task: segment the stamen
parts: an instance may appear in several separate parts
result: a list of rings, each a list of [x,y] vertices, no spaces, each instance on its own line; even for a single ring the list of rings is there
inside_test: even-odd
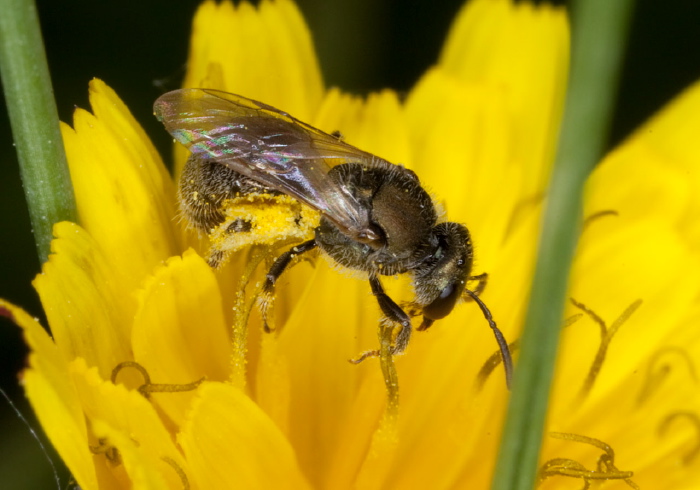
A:
[[[589,444],[602,450],[603,454],[598,458],[596,470],[590,470],[577,461],[566,458],[556,458],[546,461],[540,468],[538,475],[538,485],[548,478],[555,476],[562,476],[581,479],[584,483],[583,489],[589,489],[593,481],[600,480],[622,480],[633,489],[639,490],[638,486],[630,479],[634,473],[630,471],[621,471],[615,467],[614,460],[615,455],[612,447],[600,440],[577,434],[551,432],[549,436],[559,439]]]
[[[399,407],[399,391],[398,376],[394,360],[394,353],[395,323],[385,318],[380,321],[379,333],[380,349],[365,352],[355,359],[348,360],[353,364],[357,364],[370,357],[378,357],[383,375],[387,394],[387,404],[378,427],[373,435],[370,449],[370,453],[376,458],[393,448],[398,441],[397,430]]]
[[[383,468],[394,460],[399,440],[398,431],[399,390],[396,370],[393,359],[394,326],[390,320],[383,319],[380,325],[379,335],[381,348],[379,356],[387,392],[387,404],[379,423],[371,438],[370,444],[355,481],[361,489],[375,482],[378,469]]]
[[[683,349],[679,347],[671,347],[673,346],[660,349],[654,353],[650,360],[647,370],[647,374],[644,385],[640,391],[637,402],[638,406],[642,404],[656,391],[671,372],[672,366],[669,361],[657,367],[657,365],[663,356],[673,354],[677,354],[686,364],[692,380],[696,383],[699,381],[694,363],[689,354]]]
[[[106,438],[99,438],[97,446],[88,445],[89,449],[93,454],[97,455],[104,454],[106,458],[112,466],[117,466],[121,464],[121,456],[117,448],[114,446],[109,445]]]
[[[393,356],[394,322],[387,320],[380,322],[379,338],[380,342],[379,360],[384,379],[387,392],[387,405],[383,424],[389,424],[393,427],[398,418],[399,396],[399,390],[398,377]]]
[[[664,436],[667,432],[669,427],[673,421],[680,418],[684,418],[690,421],[695,430],[696,440],[695,445],[683,456],[681,460],[683,464],[688,465],[700,455],[700,416],[696,413],[688,411],[680,411],[672,413],[665,418],[661,423],[658,430],[660,436]]]
[[[614,210],[603,210],[594,213],[585,218],[582,227],[583,232],[595,221],[603,217],[608,216],[619,216],[618,212]]]
[[[609,347],[612,339],[623,323],[627,321],[632,314],[641,306],[642,300],[638,299],[625,309],[621,315],[612,324],[609,329],[600,317],[588,307],[572,298],[570,298],[571,303],[590,317],[593,321],[599,325],[601,333],[601,341],[597,352],[586,378],[578,395],[579,400],[584,399],[590,392],[602,368]]]
[[[517,202],[514,207],[504,232],[502,243],[506,243],[507,240],[531,209],[540,205],[544,198],[544,193],[538,193],[524,198]]]
[[[166,456],[161,458],[162,460],[173,468],[178,475],[182,483],[183,490],[190,490],[190,485],[187,476],[180,466],[171,458]]]
[[[392,350],[392,354],[397,354],[397,349],[395,342],[397,336],[396,331],[401,329],[401,326],[397,327],[395,323],[385,318],[381,318],[379,331],[380,339],[381,341],[384,329],[388,329],[391,334]],[[348,362],[355,364],[359,364],[369,358],[381,358],[381,349],[375,349],[373,350],[369,350],[362,352],[357,358],[348,359]]]
[[[368,358],[379,357],[380,357],[380,350],[369,350],[361,353],[358,357],[351,359],[347,361],[353,364],[359,364]]]
[[[141,395],[148,399],[151,393],[160,392],[165,392],[169,393],[176,392],[182,392],[195,390],[207,377],[203,377],[195,382],[184,384],[157,384],[151,383],[150,376],[145,368],[135,361],[126,361],[117,365],[113,370],[111,376],[112,383],[116,384],[116,380],[117,376],[122,369],[129,367],[136,369],[144,377],[144,383],[136,389]]]
[[[232,356],[231,360],[232,368],[230,380],[233,385],[241,389],[245,388],[246,378],[248,322],[252,310],[259,296],[259,289],[254,293],[251,301],[246,302],[246,289],[255,270],[266,258],[271,257],[272,247],[265,245],[254,245],[249,250],[245,267],[240,276],[236,289],[233,311],[232,342]]]

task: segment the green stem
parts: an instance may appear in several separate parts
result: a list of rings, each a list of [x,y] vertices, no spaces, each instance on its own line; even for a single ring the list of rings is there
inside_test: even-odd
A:
[[[23,183],[40,260],[45,261],[49,255],[53,224],[63,220],[77,221],[77,211],[58,122],[58,118],[36,10],[33,0],[0,0],[0,71]]]
[[[569,272],[580,230],[583,185],[587,176],[601,158],[611,118],[618,77],[633,0],[577,0],[573,7],[572,62],[571,75],[556,163],[547,200],[537,263],[523,337],[522,348],[517,368],[492,490],[528,490],[534,487],[560,330],[567,290]]]

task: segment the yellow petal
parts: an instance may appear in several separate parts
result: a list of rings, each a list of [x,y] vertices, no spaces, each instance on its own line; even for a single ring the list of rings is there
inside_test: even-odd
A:
[[[140,481],[146,481],[150,488],[182,488],[182,483],[180,476],[164,458],[173,462],[188,476],[189,471],[185,460],[174,444],[173,440],[151,403],[135,390],[128,391],[123,385],[115,385],[101,378],[95,370],[90,368],[79,358],[71,364],[70,369],[81,402],[91,425],[92,437],[90,443],[92,447],[99,445],[98,438],[108,438],[103,443],[117,448],[123,460],[125,470],[134,485]],[[113,473],[118,479],[120,468],[112,467]],[[104,455],[97,454],[94,458],[105,459]]]
[[[111,89],[98,79],[90,83],[91,92],[90,97],[94,115],[78,108],[74,115],[74,130],[64,124],[62,130],[71,175],[82,225],[100,245],[113,267],[115,277],[123,281],[128,289],[135,289],[142,279],[157,264],[165,258],[176,253],[179,248],[174,222],[174,190],[170,178],[157,153],[143,131],[125,106]]]
[[[170,484],[156,468],[160,466],[165,466],[163,461],[158,459],[151,453],[143,449],[126,434],[100,419],[96,419],[91,422],[92,431],[97,439],[108,441],[109,447],[117,450],[119,455],[118,468],[111,470],[120,473],[121,466],[128,477],[114,477],[114,488],[123,488],[128,487],[149,490],[164,490],[172,488],[186,488],[181,482],[177,482],[173,479]],[[106,483],[101,481],[99,489],[106,487]],[[112,464],[107,462],[104,466],[108,467]],[[106,458],[102,454],[96,458]]]
[[[311,121],[314,125],[328,132],[339,131],[346,142],[395,164],[400,164],[413,167],[409,136],[405,122],[402,108],[395,92],[388,90],[370,94],[365,101],[358,97],[342,93],[335,88],[328,92],[314,121]]]
[[[39,323],[20,308],[0,299],[0,315],[8,317],[22,329],[25,339],[31,350],[29,361],[30,368],[24,371],[22,379],[27,396],[43,428],[52,444],[70,470],[78,484],[83,488],[90,489],[97,488],[97,478],[91,455],[88,449],[88,436],[83,411],[75,388],[71,382],[66,359]]]
[[[265,414],[247,397],[236,388],[229,385],[213,382],[202,385],[186,422],[178,438],[195,480],[201,488],[231,488],[244,489],[277,488],[302,489],[308,487],[297,465],[292,448],[279,430]]]
[[[611,342],[602,371],[589,398],[592,402],[596,396],[611,396],[619,393],[619,387],[630,375],[630,371],[647,357],[651,346],[661,345],[671,329],[686,313],[686,307],[697,292],[693,275],[685,274],[687,270],[700,271],[700,265],[676,234],[668,229],[665,223],[652,220],[638,223],[622,222],[623,226],[617,225],[614,217],[607,219],[607,226],[602,222],[592,225],[588,239],[583,242],[572,270],[572,297],[590,308],[610,326],[627,306],[640,299],[643,304],[621,327]],[[565,331],[561,356],[564,360],[559,368],[561,391],[558,406],[565,410],[570,409],[564,400],[578,393],[600,342],[600,327],[585,317]],[[664,260],[651,260],[658,250],[664,250]],[[569,307],[569,314],[580,311]]]
[[[202,258],[190,250],[181,257],[174,257],[168,260],[165,266],[158,268],[148,280],[138,295],[139,306],[135,316],[132,340],[135,360],[145,367],[154,383],[187,384],[204,377],[212,381],[223,381],[229,378],[231,357],[231,342],[227,325],[224,320],[221,297],[214,273]],[[153,395],[170,416],[178,422],[182,421],[191,396],[184,394]]]
[[[266,366],[259,372],[258,395],[269,400],[273,398],[273,393],[279,391],[279,381],[287,381],[290,398],[287,417],[290,422],[285,429],[291,442],[299,454],[300,462],[317,486],[328,479],[330,462],[337,458],[363,457],[368,440],[358,441],[359,447],[341,439],[352,416],[353,403],[364,376],[373,376],[381,384],[376,363],[368,362],[358,366],[348,362],[362,351],[377,346],[376,333],[379,316],[375,301],[369,294],[367,282],[344,276],[321,260],[316,265],[315,275],[304,286],[304,291],[279,337],[272,359],[286,366],[286,378],[275,377],[275,371]],[[374,411],[374,419],[362,427],[354,425],[355,430],[370,436],[380,412],[382,396]],[[364,414],[370,409],[363,406]],[[372,317],[368,320],[368,311]]]
[[[589,213],[604,210],[614,210],[624,217],[632,219],[654,218],[673,222],[686,239],[693,244],[695,250],[700,250],[700,222],[697,218],[700,212],[700,169],[697,163],[700,156],[697,144],[697,136],[700,132],[700,83],[696,83],[631,136],[622,146],[611,154],[596,168],[587,185],[587,208]]]
[[[510,115],[512,132],[512,153],[526,171],[522,189],[524,194],[537,194],[544,188],[553,158],[566,85],[569,54],[569,30],[564,10],[545,5],[535,7],[528,3],[515,3],[510,0],[475,0],[467,3],[457,17],[450,32],[439,63],[446,71],[468,84],[486,85],[500,91]]]
[[[293,115],[303,121],[310,121],[317,110],[323,96],[323,82],[308,28],[296,5],[289,0],[263,1],[257,9],[245,1],[236,6],[228,0],[218,4],[211,0],[203,3],[196,12],[193,24],[187,74],[182,86],[212,88],[239,94],[269,104]],[[179,175],[189,153],[180,145],[175,146],[175,175]]]
[[[415,157],[415,169],[421,179],[447,210],[447,220],[467,223],[480,254],[488,255],[479,259],[489,264],[493,263],[492,256],[497,254],[510,225],[513,211],[519,203],[533,199],[533,195],[522,194],[524,178],[520,156],[515,150],[512,129],[512,121],[499,90],[487,85],[465,85],[437,67],[429,71],[414,89],[407,102],[406,111],[411,130],[411,139]]]
[[[187,76],[184,82],[184,87],[201,87],[212,80],[211,71],[214,64],[219,74],[214,78],[223,82],[223,86],[207,86],[239,94],[266,103],[290,113],[302,120],[309,121],[320,103],[323,91],[323,86],[309,31],[296,5],[288,0],[272,1],[263,1],[257,9],[244,2],[235,7],[228,1],[217,5],[214,1],[205,2],[198,10],[194,20]]]
[[[373,481],[379,481],[377,487],[422,488],[486,487],[491,477],[492,466],[499,442],[500,426],[507,397],[502,367],[494,371],[482,389],[476,390],[474,384],[480,369],[497,348],[493,335],[481,312],[472,301],[459,306],[446,318],[436,323],[426,332],[416,332],[406,355],[397,360],[401,390],[401,414],[398,431],[399,443],[393,459],[373,473]],[[514,340],[522,320],[531,274],[535,242],[539,230],[536,209],[500,250],[499,259],[486,269],[478,268],[476,274],[485,271],[491,274],[488,285],[482,296],[508,340]]]
[[[679,464],[697,442],[697,431],[693,419],[699,398],[689,387],[695,383],[687,371],[700,348],[697,336],[689,333],[688,325],[694,324],[686,308],[697,295],[693,271],[700,271],[700,264],[693,252],[667,222],[652,219],[632,221],[623,217],[608,216],[592,223],[586,228],[573,271],[571,296],[589,308],[604,321],[609,330],[627,307],[641,299],[641,305],[621,325],[609,344],[602,362],[598,366],[593,387],[581,396],[585,381],[590,374],[601,342],[601,327],[587,315],[565,330],[550,416],[551,430],[592,436],[602,439],[616,451],[618,457],[615,464],[621,470],[634,472],[634,482],[642,488],[673,487],[687,477],[687,471]],[[601,451],[589,445],[557,440],[547,442],[545,458],[570,457],[592,468]],[[661,429],[673,414],[680,415],[668,431]],[[665,251],[662,260],[649,259],[658,254],[659,249]],[[653,360],[666,350],[664,359]],[[568,314],[581,311],[570,307]],[[667,370],[663,377],[658,377],[662,370]]]
[[[86,231],[74,223],[62,222],[54,226],[55,240],[51,242],[52,253],[33,283],[41,299],[57,345],[66,360],[82,357],[91,366],[97,366],[102,376],[108,378],[113,368],[119,363],[132,358],[130,345],[131,319],[135,306],[129,291],[114,277],[116,272],[110,262],[109,256]]]
[[[642,488],[693,488],[697,483],[688,478],[689,458],[697,446],[697,391],[689,387],[697,384],[693,363],[700,349],[697,334],[692,327],[697,321],[698,311],[687,312],[698,296],[696,277],[700,271],[698,256],[698,205],[697,132],[700,127],[700,85],[696,84],[636,132],[598,166],[586,186],[586,215],[613,211],[591,222],[584,232],[575,270],[578,277],[572,295],[594,310],[609,325],[635,297],[643,301],[638,310],[622,325],[610,344],[594,388],[578,411],[569,410],[566,402],[581,385],[600,342],[599,326],[587,318],[569,328],[566,334],[554,409],[562,414],[555,430],[601,434],[618,451],[621,469],[635,471],[634,481]],[[554,442],[548,454],[561,454],[561,442]],[[578,448],[578,454],[585,455],[585,449]]]

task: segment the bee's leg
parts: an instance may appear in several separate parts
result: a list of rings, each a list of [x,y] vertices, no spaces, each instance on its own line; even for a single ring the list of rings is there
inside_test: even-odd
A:
[[[378,302],[386,321],[393,325],[398,323],[401,329],[394,340],[394,344],[391,349],[391,355],[398,355],[404,352],[408,345],[410,338],[412,329],[411,320],[408,314],[386,294],[377,276],[372,275],[370,278],[370,284],[372,292]],[[377,357],[381,354],[379,350],[373,350],[362,353],[358,358],[351,360],[352,363],[358,363],[369,357]]]
[[[219,240],[212,240],[213,242],[207,253],[207,262],[212,269],[217,269],[227,261],[231,252],[225,248],[225,244],[217,243]],[[237,218],[228,224],[225,230],[226,234],[238,233],[251,231],[253,225],[251,221],[240,218]],[[210,238],[213,236],[211,233]]]
[[[317,242],[313,239],[295,246],[282,254],[276,259],[267,274],[262,290],[261,294],[258,299],[258,304],[260,308],[264,329],[267,333],[271,331],[268,321],[268,312],[274,297],[274,291],[275,283],[294,258],[317,247]]]
[[[471,292],[478,296],[483,292],[487,284],[488,280],[488,273],[483,273],[478,275],[468,277],[466,281],[478,281],[478,282],[475,288],[471,288]],[[464,293],[464,300],[471,300],[471,295]]]
[[[421,325],[416,329],[419,331],[424,331],[431,327],[433,324],[435,320],[424,317],[423,318]]]
[[[222,249],[216,248],[212,246],[209,249],[207,253],[207,263],[211,268],[216,269],[224,263],[227,255]]]

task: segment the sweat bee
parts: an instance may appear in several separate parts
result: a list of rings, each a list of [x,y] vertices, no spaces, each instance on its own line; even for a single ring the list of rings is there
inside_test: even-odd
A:
[[[411,316],[385,293],[379,276],[410,274],[415,292],[414,312],[423,316],[419,330],[424,330],[450,313],[460,298],[471,299],[478,304],[496,336],[509,380],[512,368],[507,344],[479,295],[485,284],[486,274],[472,276],[473,252],[469,231],[464,225],[452,222],[439,222],[434,203],[414,172],[345,143],[339,135],[325,133],[271,106],[245,97],[211,89],[180,89],[165,94],[155,101],[154,112],[170,134],[192,152],[183,172],[179,189],[183,214],[193,225],[209,234],[249,232],[254,224],[244,216],[233,218],[221,209],[223,203],[244,199],[251,195],[285,196],[302,209],[315,211],[319,217],[317,221],[296,211],[300,226],[313,223],[312,238],[297,244],[276,259],[266,276],[263,291],[272,295],[276,281],[294,258],[318,247],[328,259],[347,268],[366,273],[373,293],[385,318],[398,326],[391,354],[401,354],[408,345],[412,329]],[[214,245],[208,262],[215,268],[226,252],[225,247]],[[479,281],[473,291],[466,287],[468,281]]]

